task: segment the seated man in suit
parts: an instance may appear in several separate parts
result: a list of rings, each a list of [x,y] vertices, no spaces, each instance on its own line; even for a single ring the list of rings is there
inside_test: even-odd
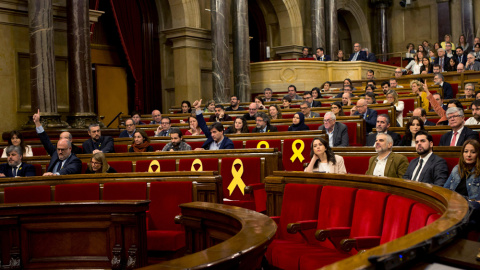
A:
[[[439,65],[440,70],[438,71],[443,72],[445,71],[445,67],[449,64],[450,58],[449,58],[444,54],[446,54],[445,49],[441,48],[440,47],[437,51],[438,56],[439,57],[435,58],[434,63],[435,65]],[[434,72],[435,74],[435,69]]]
[[[99,152],[108,153],[114,153],[114,141],[112,137],[108,136],[101,136],[101,132],[99,124],[95,123],[89,126],[88,133],[91,138],[83,143],[83,149],[85,154],[94,154]]]
[[[293,100],[302,100],[302,97],[297,94],[297,90],[295,85],[289,85],[288,88],[288,94],[287,94],[283,97],[289,97]]]
[[[424,126],[435,126],[436,124],[432,122],[427,120],[426,117],[426,111],[422,107],[418,107],[416,108],[415,108],[412,114],[412,116],[416,116],[423,120],[424,122]]]
[[[130,119],[125,120],[125,123],[126,129],[121,132],[119,136],[119,138],[133,138],[134,135],[136,130],[136,126],[133,120],[134,119],[128,118]]]
[[[432,94],[433,98],[437,101],[437,103],[441,105],[442,109],[444,109],[446,111],[448,109],[448,105],[446,104],[444,104],[443,100],[440,94],[439,93],[436,93]],[[434,109],[432,108],[431,107],[430,112],[434,112]]]
[[[311,108],[316,107],[321,107],[321,105],[322,105],[320,101],[316,101],[313,99],[312,92],[310,91],[306,91],[303,96],[303,100],[309,103]],[[318,87],[317,89],[319,90]]]
[[[469,70],[480,71],[480,63],[477,61],[475,61],[475,55],[473,53],[469,53],[467,56],[467,61],[465,65],[465,70]]]
[[[265,99],[264,97],[264,102],[268,102],[277,101],[277,100],[278,99],[272,98],[273,94],[273,90],[270,88],[265,88],[264,91]]]
[[[475,88],[473,84],[471,83],[466,83],[464,89],[465,87],[465,95],[457,96],[457,99],[466,99],[475,98]]]
[[[227,114],[225,112],[223,105],[219,104],[215,105],[215,114],[211,115],[209,119],[209,122],[219,122],[228,121],[232,121],[232,118]]]
[[[405,173],[409,164],[407,158],[403,155],[392,152],[393,140],[391,136],[387,134],[383,133],[378,133],[376,137],[375,149],[378,155],[371,157],[369,161],[369,166],[366,175],[380,176],[389,177],[401,178]]]
[[[259,133],[272,132],[276,132],[278,131],[276,127],[270,125],[270,120],[265,112],[257,112],[255,116],[256,120],[256,126],[252,131],[252,133]]]
[[[357,102],[356,106],[352,107],[351,110],[351,115],[361,115],[364,120],[365,118],[366,124],[366,134],[369,134],[376,125],[377,119],[377,111],[376,111],[372,109],[368,108],[368,105],[365,99],[359,99]]]
[[[310,105],[307,101],[303,101],[300,106],[301,111],[305,117],[306,118],[318,118],[321,116],[318,113],[314,112],[311,111],[311,109]]]
[[[336,117],[333,112],[329,111],[324,116],[324,123],[317,130],[324,130],[326,134],[327,134],[329,138],[328,142],[329,142],[330,147],[345,146],[349,146],[349,142],[348,129],[346,125],[342,123],[336,121]]]
[[[454,97],[452,86],[447,82],[445,82],[444,77],[441,73],[439,73],[434,75],[434,81],[435,85],[439,85],[443,90],[443,98],[446,99],[453,99]]]
[[[160,111],[155,109],[155,110],[152,111],[152,119],[153,119],[149,124],[153,125],[154,124],[160,125],[161,123],[162,115]]]
[[[341,93],[337,94],[334,98],[342,98],[343,94],[347,93],[351,96],[349,97],[355,97],[354,93],[353,95],[353,90],[351,86],[347,84],[343,86],[343,90],[342,88],[343,93]]]
[[[163,117],[161,121],[161,124],[157,129],[154,136],[156,137],[163,136],[170,136],[171,124],[171,119],[168,117]]]
[[[420,130],[415,135],[416,152],[420,156],[412,160],[409,165],[406,172],[403,176],[404,179],[433,184],[443,187],[449,175],[448,168],[446,161],[433,153],[433,137],[426,130]]]
[[[377,61],[375,53],[369,52],[369,49],[367,48],[363,48],[362,51],[364,51],[367,57],[367,60],[365,61],[371,62],[375,62]]]
[[[360,43],[355,43],[354,46],[354,51],[350,56],[348,61],[367,61],[367,56],[365,52],[360,49],[362,49]]]
[[[476,99],[478,100],[473,101],[470,107],[471,107],[472,113],[472,117],[469,118],[465,123],[465,125],[480,125],[480,100]]]
[[[5,150],[7,157],[7,163],[0,164],[0,177],[13,177],[32,176],[36,175],[35,167],[33,165],[24,163],[22,161],[23,155],[21,146],[9,145]]]
[[[391,136],[393,140],[394,146],[398,146],[400,143],[401,139],[400,135],[396,133],[389,130],[388,129],[390,126],[390,117],[386,114],[381,114],[377,116],[376,127],[376,133],[372,132],[367,136],[366,142],[366,146],[375,146],[375,145],[377,134],[382,133],[387,134]]]
[[[452,130],[442,135],[441,137],[439,146],[462,146],[464,142],[470,139],[474,139],[478,141],[479,140],[479,136],[478,132],[474,131],[469,128],[465,126],[464,114],[463,110],[457,107],[451,107],[447,110],[446,114],[448,121],[448,123]]]
[[[325,55],[324,53],[324,49],[322,48],[317,48],[316,51],[316,57],[315,57],[317,61],[331,61],[331,57],[329,55]]]
[[[248,112],[243,115],[242,117],[246,120],[256,120],[255,114],[257,113],[258,109],[258,104],[254,102],[252,102],[249,106]]]
[[[204,118],[202,112],[201,108],[200,108],[202,100],[197,100],[191,105],[195,108],[197,121],[198,121],[198,125],[201,129],[205,135],[207,139],[201,148],[197,148],[194,150],[209,150],[230,149],[234,149],[233,143],[228,137],[224,136],[224,127],[220,122],[216,122],[208,128]]]

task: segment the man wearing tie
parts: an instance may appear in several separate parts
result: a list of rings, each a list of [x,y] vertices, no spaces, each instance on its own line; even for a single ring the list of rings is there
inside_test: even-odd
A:
[[[372,129],[376,127],[377,117],[377,111],[376,111],[372,109],[368,108],[368,105],[365,99],[359,99],[357,102],[356,106],[352,107],[351,110],[351,115],[361,115],[364,120],[365,118],[366,126],[366,134],[370,134],[368,133],[372,132]]]
[[[324,53],[324,49],[322,48],[317,48],[316,51],[316,60],[319,61],[331,61],[331,57],[329,55],[325,55]]]
[[[420,130],[415,135],[416,152],[420,156],[412,160],[409,165],[406,172],[403,176],[404,179],[433,184],[444,187],[443,186],[449,175],[446,161],[433,153],[433,137],[426,130]]]
[[[10,145],[5,149],[7,156],[7,163],[0,164],[0,177],[14,177],[31,176],[35,176],[35,168],[33,165],[24,163],[22,161],[23,155],[21,146]]]
[[[439,48],[437,51],[438,55],[439,56],[435,59],[434,64],[438,64],[440,66],[441,70],[441,72],[444,72],[446,64],[447,66],[448,64],[450,59],[449,58],[445,56],[445,51],[443,48]]]
[[[439,146],[462,146],[464,142],[470,139],[474,139],[478,141],[479,140],[479,136],[478,132],[474,131],[469,128],[465,126],[464,114],[463,110],[457,107],[451,107],[447,109],[446,114],[448,121],[448,123],[452,130],[442,135],[440,141]]]
[[[164,136],[170,136],[170,133],[171,121],[169,117],[163,117],[161,121],[161,125],[158,127],[156,132],[155,133],[155,137]]]
[[[359,43],[355,43],[354,46],[354,53],[351,54],[349,60],[350,61],[367,61],[367,57],[366,52],[365,52],[361,50],[361,46]]]

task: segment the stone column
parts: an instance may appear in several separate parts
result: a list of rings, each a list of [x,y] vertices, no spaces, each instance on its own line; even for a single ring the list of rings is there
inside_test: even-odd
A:
[[[316,49],[320,47],[325,48],[325,4],[324,0],[311,0],[311,13],[312,35],[312,55],[315,55]]]
[[[380,30],[378,36],[380,54],[382,54],[381,59],[381,61],[387,61],[388,57],[386,54],[389,52],[388,40],[388,36],[387,21],[386,12],[387,8],[391,6],[392,2],[391,0],[379,0],[374,3],[378,12],[378,23],[380,27]],[[372,50],[372,48],[369,49]]]
[[[474,23],[473,8],[474,8],[472,0],[463,0],[461,1],[462,9],[462,33],[464,33],[466,40],[466,42],[470,44],[470,46],[472,46],[471,50],[473,50],[475,33],[474,30]]]
[[[330,55],[333,61],[335,58],[336,54],[339,49],[338,28],[337,8],[335,0],[327,0],[327,16],[326,21],[328,37],[328,46],[327,51]]]
[[[233,28],[234,66],[234,92],[241,101],[246,101],[250,100],[250,91],[251,87],[250,80],[250,58],[249,35],[248,12],[248,0],[236,0],[232,2],[233,8],[232,12],[233,24]]]
[[[228,21],[227,4],[225,0],[211,0],[211,28],[212,50],[212,74],[214,101],[224,103],[229,101],[230,91],[230,78],[229,55],[229,48]]]
[[[439,40],[443,41],[446,34],[452,34],[451,31],[450,11],[449,0],[437,0],[437,5],[438,27],[438,40]]]
[[[91,55],[90,54],[90,33],[89,12],[88,1],[80,0],[67,0],[67,21],[68,31],[67,29],[69,64],[69,100],[70,114],[67,119],[68,123],[75,128],[83,128],[87,127],[92,123],[99,123],[96,115],[94,112],[94,102],[92,84]]]
[[[30,49],[30,80],[32,96],[32,112],[36,113],[39,109],[42,117],[42,123],[44,127],[62,128],[68,126],[66,123],[61,121],[61,116],[57,112],[56,84],[55,81],[55,69],[54,38],[52,6],[52,0],[28,0],[28,6],[29,28],[30,35],[29,39]],[[25,127],[29,127],[33,122],[25,124]]]

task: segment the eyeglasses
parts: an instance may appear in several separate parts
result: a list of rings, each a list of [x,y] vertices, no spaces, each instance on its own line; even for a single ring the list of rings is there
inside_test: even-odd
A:
[[[126,127],[130,127],[135,125],[134,124],[126,124]]]
[[[58,153],[59,152],[63,152],[68,150],[68,148],[57,148]]]
[[[395,71],[395,73],[402,73],[402,71]]]
[[[301,110],[308,109],[308,107],[300,107]]]
[[[160,124],[165,125],[169,125],[171,123],[167,122],[163,122]]]
[[[158,117],[162,115],[160,115],[153,115],[153,117]]]
[[[446,119],[451,120],[452,120],[456,118],[457,117],[462,117],[459,115],[453,115],[451,116],[450,116]]]
[[[102,163],[100,162],[91,162],[92,165],[102,165]]]
[[[331,119],[323,119],[325,120],[323,121],[328,123],[334,121]]]

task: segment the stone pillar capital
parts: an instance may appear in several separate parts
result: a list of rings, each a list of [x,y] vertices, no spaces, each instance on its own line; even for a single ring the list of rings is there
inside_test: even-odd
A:
[[[174,49],[191,47],[203,49],[211,50],[211,31],[204,29],[195,28],[187,27],[182,27],[180,28],[176,28],[168,29],[161,32],[166,35],[167,40],[171,40],[173,44],[172,48]]]
[[[289,45],[285,46],[279,46],[271,48],[276,52],[274,53],[278,55],[283,59],[288,59],[297,58],[301,56],[302,54],[302,50],[303,46],[297,45]]]
[[[393,4],[393,1],[391,0],[371,0],[370,3],[376,7],[378,9],[385,9],[389,7]]]

